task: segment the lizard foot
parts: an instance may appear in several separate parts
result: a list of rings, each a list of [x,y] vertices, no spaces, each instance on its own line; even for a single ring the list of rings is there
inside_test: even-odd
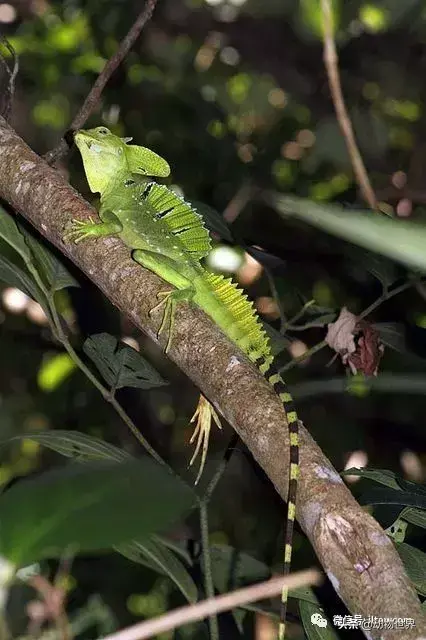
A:
[[[195,451],[190,461],[189,466],[193,464],[197,457],[201,448],[201,456],[200,467],[195,481],[195,485],[199,483],[205,464],[207,455],[210,431],[212,418],[220,430],[222,428],[220,420],[218,415],[214,408],[204,396],[200,395],[199,401],[195,412],[191,419],[191,423],[196,421],[196,425],[190,440],[190,444],[196,441]]]
[[[62,239],[66,242],[72,242],[72,241],[76,243],[90,236],[97,235],[96,231],[100,225],[96,224],[91,216],[88,220],[84,220],[74,219],[66,226],[65,232]]]
[[[157,336],[158,338],[164,331],[168,331],[168,337],[165,352],[167,354],[170,348],[173,335],[174,322],[177,304],[182,301],[190,301],[193,295],[193,291],[184,289],[182,290],[162,291],[157,294],[157,298],[164,298],[148,312],[150,316],[153,314],[165,304],[165,308],[161,324],[158,331]]]

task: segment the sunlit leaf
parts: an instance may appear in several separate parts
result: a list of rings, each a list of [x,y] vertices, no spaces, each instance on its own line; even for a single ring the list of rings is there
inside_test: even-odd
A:
[[[198,597],[198,590],[193,580],[181,560],[171,551],[156,537],[152,537],[143,541],[134,540],[130,542],[121,544],[115,547],[115,550],[129,559],[135,562],[143,564],[164,575],[167,575],[176,585],[188,601],[192,603],[196,602]]]
[[[277,210],[284,218],[293,217],[300,219],[331,234],[380,254],[386,256],[411,268],[426,272],[426,225],[390,218],[383,214],[369,211],[346,210],[336,205],[319,205],[307,200],[277,194],[272,196],[273,203]]]
[[[118,389],[122,387],[134,387],[145,389],[166,385],[167,383],[150,364],[134,349],[121,343],[113,335],[106,333],[101,333],[90,336],[83,345],[84,352],[90,357],[107,383],[114,389]]]
[[[70,375],[77,367],[77,366],[70,356],[66,353],[60,353],[44,359],[38,372],[37,378],[37,382],[40,389],[46,392],[51,392],[58,388]]]
[[[12,562],[19,565],[50,557],[57,557],[70,547],[81,552],[106,549],[132,539],[140,539],[169,526],[194,505],[194,495],[191,489],[149,458],[140,460],[117,462],[94,462],[86,464],[72,464],[62,469],[45,472],[34,479],[26,479],[14,484],[0,496],[0,554]]]

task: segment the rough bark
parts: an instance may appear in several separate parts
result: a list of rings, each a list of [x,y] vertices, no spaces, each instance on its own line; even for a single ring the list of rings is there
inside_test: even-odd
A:
[[[416,626],[406,629],[371,629],[368,637],[390,639],[426,639],[426,622],[415,591],[392,543],[375,520],[359,506],[335,470],[306,430],[301,428],[301,469],[298,500],[298,520],[313,546],[323,567],[337,592],[350,610],[364,617],[413,618]],[[0,117],[0,196],[74,262],[136,326],[156,341],[159,317],[149,318],[148,311],[157,301],[156,294],[165,287],[160,279],[134,262],[123,244],[117,239],[110,238],[65,245],[61,240],[65,224],[72,218],[84,218],[94,214],[93,210],[63,178],[30,149],[16,133]],[[175,335],[169,355],[215,405],[237,432],[271,480],[282,498],[286,498],[288,479],[288,434],[283,408],[269,385],[257,370],[212,323],[201,310],[183,303],[177,313]]]

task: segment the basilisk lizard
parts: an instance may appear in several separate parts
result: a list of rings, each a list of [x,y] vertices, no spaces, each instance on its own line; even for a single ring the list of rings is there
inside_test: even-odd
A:
[[[81,154],[90,191],[100,193],[100,217],[102,222],[73,220],[63,239],[78,242],[91,237],[116,235],[129,247],[136,262],[155,273],[176,289],[158,293],[160,301],[149,313],[165,307],[159,332],[168,331],[167,352],[172,338],[176,306],[181,301],[193,302],[199,306],[266,376],[283,403],[290,434],[290,464],[287,521],[285,544],[284,575],[288,574],[290,569],[299,459],[298,448],[298,418],[292,398],[274,365],[268,338],[253,305],[231,279],[208,271],[201,262],[211,249],[210,237],[201,217],[188,203],[165,186],[152,181],[148,177],[167,177],[171,169],[165,160],[147,148],[128,144],[132,138],[119,138],[104,127],[77,131],[73,138]],[[212,418],[220,427],[220,421],[212,406],[202,394],[192,421],[197,420],[191,442],[197,441],[191,465],[201,449],[201,463],[197,483],[205,463]],[[284,639],[288,589],[282,592],[279,638]]]

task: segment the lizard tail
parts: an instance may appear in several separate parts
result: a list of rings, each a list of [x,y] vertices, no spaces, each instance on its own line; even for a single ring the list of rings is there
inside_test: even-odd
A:
[[[273,361],[268,368],[269,369],[267,378],[282,402],[285,410],[288,424],[290,444],[289,486],[288,490],[287,511],[285,539],[284,562],[283,575],[287,576],[290,571],[292,552],[293,535],[296,507],[296,500],[298,483],[299,467],[299,422],[293,399],[288,390],[287,386],[281,377]],[[288,588],[284,587],[282,591],[280,612],[279,635],[279,640],[284,640],[285,634],[286,618],[288,594]]]

